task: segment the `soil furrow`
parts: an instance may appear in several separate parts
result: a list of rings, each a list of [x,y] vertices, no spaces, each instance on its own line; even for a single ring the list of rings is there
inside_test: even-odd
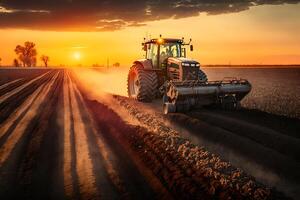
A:
[[[289,118],[284,116],[276,115],[264,112],[258,110],[254,110],[243,108],[235,112],[220,110],[218,109],[210,111],[212,112],[220,114],[219,115],[245,121],[249,123],[259,125],[263,127],[269,128],[281,133],[282,134],[296,138],[300,139],[300,119],[294,118]]]
[[[66,73],[67,71],[65,78],[67,79],[66,81],[68,85],[68,101],[69,105],[68,109],[70,112],[70,119],[69,117],[70,123],[70,130],[71,154],[71,173],[72,181],[73,193],[71,194],[73,199],[80,199],[79,179],[78,176],[76,166],[77,161],[76,150],[75,136],[75,132],[74,128],[75,128],[74,122],[75,124],[73,109],[72,110],[71,97],[71,88],[70,83],[71,79],[69,77],[69,73],[66,69]],[[66,196],[68,195],[67,193]]]
[[[114,168],[113,174],[117,173],[126,188],[125,189],[129,192],[128,199],[154,198],[153,197],[160,199],[172,199],[169,193],[160,182],[160,181],[143,163],[143,162],[131,148],[129,142],[125,142],[127,136],[130,137],[131,132],[135,130],[123,122],[119,122],[118,118],[115,118],[113,111],[102,105],[88,100],[83,97],[79,97],[86,103],[82,107],[88,106],[89,111],[93,116],[93,129],[96,128],[94,133],[98,132],[93,140],[97,140],[101,155],[101,156],[105,158],[105,162],[108,162],[106,169],[111,172],[110,166]],[[115,179],[113,175],[110,179]],[[81,87],[79,91],[83,91]],[[119,180],[114,184],[118,184]],[[120,188],[118,188],[119,192]]]
[[[229,117],[225,117],[213,112],[203,111],[201,112],[192,112],[188,114],[188,115],[203,121],[207,122],[212,125],[220,127],[225,130],[227,130],[240,136],[248,138],[262,145],[275,150],[286,155],[286,156],[290,157],[299,161],[300,159],[300,140],[280,133],[271,129],[266,128],[261,126],[249,123],[241,120]]]
[[[45,102],[45,107],[40,121],[39,126],[38,133],[34,135],[44,134],[41,141],[39,150],[36,150],[34,156],[37,158],[33,166],[32,173],[32,183],[30,189],[34,195],[32,196],[36,199],[65,199],[63,183],[63,138],[63,134],[60,133],[60,117],[59,113],[62,107],[63,98],[62,94],[63,78],[63,70],[60,70],[60,73],[55,85],[52,89],[53,92],[48,93],[52,95],[50,95],[49,100]],[[46,120],[42,120],[44,115]],[[49,112],[45,111],[49,109]]]
[[[18,82],[24,79],[22,78],[14,80],[8,82],[1,85],[0,86],[0,94],[2,90],[2,89],[8,86]]]
[[[30,80],[41,75],[42,74],[53,70],[51,69],[47,69],[25,68],[17,68],[13,69],[9,68],[8,69],[0,68],[0,75],[1,73],[0,80],[0,85],[2,85],[17,79],[26,79]]]
[[[0,104],[2,103],[10,97],[18,93],[38,80],[48,75],[51,72],[47,72],[35,78],[24,84],[23,84],[20,86],[16,88],[11,91],[7,92],[3,95],[2,95],[0,100]]]
[[[28,78],[20,79],[17,81],[12,81],[12,83],[10,83],[4,86],[0,89],[0,97],[1,97],[8,93],[9,92],[10,92],[21,86],[26,83],[35,78],[33,76],[32,78]]]
[[[5,157],[8,159],[1,165],[0,170],[1,177],[0,182],[0,197],[4,196],[4,199],[16,199],[16,195],[22,195],[22,191],[16,191],[19,190],[18,172],[20,170],[20,166],[22,162],[22,160],[25,156],[26,149],[32,135],[33,130],[27,130],[36,122],[31,123],[34,118],[34,110],[41,110],[45,104],[43,97],[49,85],[52,85],[50,80],[49,82],[43,83],[45,84],[42,90],[38,95],[35,101],[37,105],[33,104],[31,107],[27,108],[32,110],[22,113],[25,115],[21,117],[20,122],[25,126],[16,126],[15,128],[7,139],[7,142],[0,148],[2,149],[8,142],[15,145],[11,147],[9,156],[5,155],[9,152],[3,152]],[[24,120],[26,120],[29,122],[24,123]]]
[[[14,130],[9,136],[4,144],[0,148],[0,167],[5,162],[16,145],[24,133],[27,127],[35,116],[40,107],[43,103],[50,89],[54,83],[55,77],[56,79],[57,74],[55,74],[51,81],[43,91],[30,110],[22,119],[17,125]]]
[[[0,132],[0,147],[2,143],[1,142],[3,135],[7,135],[8,130],[14,128],[16,125],[28,111],[35,101],[36,99],[40,94],[40,93],[47,84],[51,79],[51,76],[49,76],[47,80],[44,82],[45,83],[38,86],[38,87],[31,95],[27,96],[27,97],[23,103],[18,107],[15,108],[15,109],[4,122],[1,123]],[[13,130],[9,131],[10,132]]]
[[[96,187],[96,181],[93,172],[93,167],[92,162],[89,151],[87,136],[85,129],[85,124],[80,113],[78,102],[76,98],[73,86],[70,80],[70,88],[71,104],[73,112],[74,122],[75,143],[76,153],[76,170],[78,177],[80,194],[82,199],[96,199],[100,198],[100,194]]]
[[[69,85],[68,81],[67,72],[64,72],[63,94],[63,103],[64,113],[63,111],[64,119],[64,124],[63,122],[64,130],[63,132],[64,136],[64,154],[63,158],[64,184],[65,193],[68,198],[72,198],[74,196],[73,194],[74,192],[73,187],[72,170],[71,163],[72,159],[71,146],[71,118],[69,90]]]
[[[86,131],[90,133],[88,137],[90,141],[89,143],[92,144],[95,140],[96,142],[95,146],[97,146],[99,150],[99,152],[103,162],[103,166],[104,166],[108,176],[109,176],[110,180],[118,191],[119,195],[120,193],[121,198],[128,198],[130,194],[128,192],[124,184],[124,182],[120,177],[118,172],[117,172],[113,163],[116,159],[115,156],[110,149],[105,143],[103,140],[102,136],[100,134],[96,134],[97,132],[93,121],[87,109],[83,99],[79,91],[76,86],[75,84],[74,86],[75,94],[82,112],[81,113],[82,116],[85,117],[86,126],[88,130]],[[96,169],[94,173],[97,173]]]
[[[140,171],[137,166],[135,166],[136,161],[132,161],[131,157],[126,153],[127,149],[124,149],[123,145],[117,142],[115,137],[111,135],[120,135],[127,131],[113,128],[119,125],[114,123],[114,119],[110,122],[106,121],[101,121],[97,118],[92,119],[89,112],[94,113],[95,110],[87,110],[86,106],[86,102],[80,94],[78,90],[78,98],[80,98],[82,103],[81,106],[89,116],[88,119],[91,119],[91,126],[92,132],[94,136],[91,141],[97,141],[97,145],[99,150],[100,155],[104,162],[105,169],[108,173],[110,179],[118,190],[121,195],[121,198],[138,199],[145,198],[149,198],[157,196],[162,197],[170,197],[161,184],[158,190],[157,186],[151,185],[147,182],[147,180],[142,173],[145,171]],[[106,117],[104,116],[111,115],[109,110],[101,109],[101,116]],[[157,183],[152,174],[151,178],[152,184]],[[147,176],[149,179],[149,169],[142,168],[147,172]],[[157,190],[157,195],[154,191],[153,188],[156,188]]]
[[[133,102],[126,98],[115,96],[115,98],[123,108],[125,108],[130,115],[135,118],[149,130],[154,131],[162,138],[157,141],[166,142],[170,140],[171,147],[167,148],[169,152],[176,143],[175,151],[183,151],[179,149],[185,149],[182,153],[183,158],[197,166],[204,174],[215,174],[215,172],[220,173],[221,177],[226,176],[223,172],[230,173],[234,177],[235,170],[229,168],[222,164],[220,169],[218,168],[214,168],[220,164],[213,164],[215,167],[211,168],[211,161],[214,160],[221,163],[227,163],[222,161],[213,154],[206,152],[204,153],[201,146],[204,144],[212,144],[220,146],[227,142],[230,146],[235,146],[239,153],[243,149],[254,158],[258,156],[256,152],[265,152],[262,162],[263,162],[271,167],[273,163],[278,170],[279,175],[284,170],[285,175],[289,174],[290,179],[295,179],[295,174],[292,175],[289,171],[295,171],[299,166],[298,164],[291,160],[273,152],[272,151],[261,146],[255,146],[256,151],[253,151],[253,144],[250,144],[248,139],[244,139],[229,132],[221,129],[217,127],[213,127],[196,119],[193,119],[182,114],[169,115],[168,119],[172,121],[176,126],[171,125],[167,126],[168,123],[161,123],[165,119],[156,114],[150,113],[138,108]],[[180,138],[180,134],[169,127],[175,127],[182,126],[187,127],[188,132],[203,141],[208,139],[211,142],[207,143],[207,142],[200,144],[200,149],[196,145],[196,148],[191,146],[191,142],[186,139],[181,138],[182,136],[190,139],[194,142],[193,137],[182,135]],[[235,180],[240,184],[244,185],[247,181],[243,182],[248,179],[245,173]],[[200,156],[193,157],[192,155],[207,155],[212,158],[207,160],[207,158]],[[274,198],[284,198],[277,195],[277,191],[273,191],[271,194],[276,194]],[[220,178],[221,185],[226,186],[227,184],[222,183],[223,178]],[[155,146],[160,147],[162,143],[158,142]],[[160,156],[153,156],[156,160]],[[239,192],[234,189],[230,192]],[[225,180],[232,179],[230,178],[226,177]],[[226,153],[231,152],[226,149]],[[223,152],[218,152],[221,156]],[[208,169],[213,169],[210,173]],[[156,152],[163,152],[163,148],[162,150]],[[190,149],[195,149],[195,152],[194,152]],[[265,161],[268,158],[269,163]],[[277,156],[277,158],[272,157],[270,156]],[[239,195],[246,195],[242,193]],[[178,145],[176,141],[179,141]],[[208,165],[206,169],[205,165]],[[218,178],[216,180],[218,183]],[[257,181],[252,180],[253,182]]]
[[[295,160],[267,147],[266,147],[240,135],[236,135],[235,133],[199,120],[182,114],[177,114],[175,115],[170,115],[169,117],[170,121],[177,125],[184,126],[192,135],[200,140],[205,141],[206,145],[212,144],[211,150],[215,148],[218,154],[223,155],[225,159],[230,161],[242,167],[247,169],[256,176],[261,176],[260,178],[268,180],[268,176],[264,177],[264,174],[254,169],[246,163],[240,163],[238,158],[234,161],[235,157],[230,155],[233,153],[245,158],[265,168],[281,177],[285,177],[293,182],[297,182],[300,178],[300,174],[295,174],[291,171],[298,169],[300,167],[300,163]]]
[[[53,116],[54,111],[58,101],[59,91],[62,85],[63,74],[58,71],[56,77],[55,75],[54,83],[47,94],[47,100],[49,101],[44,101],[42,105],[32,120],[30,124],[25,131],[28,138],[28,141],[26,145],[26,151],[24,152],[24,156],[18,170],[17,182],[22,195],[21,196],[22,198],[33,199],[41,199],[52,196],[50,190],[52,190],[51,178],[49,179],[48,177],[55,168],[52,165],[53,157],[49,156],[42,156],[48,152],[54,152],[54,149],[59,145],[52,145],[52,149],[46,148],[48,142],[52,143],[55,138],[51,137],[56,134],[47,132],[49,127],[50,123],[49,119]],[[46,140],[50,137],[53,140]]]
[[[167,198],[168,199],[172,198],[169,193],[163,187],[170,189],[170,185],[164,181],[162,174],[156,173],[157,178],[153,178],[153,172],[149,172],[148,166],[152,170],[156,171],[159,167],[161,172],[163,171],[166,172],[166,166],[160,161],[156,163],[151,163],[150,166],[148,160],[152,158],[148,156],[148,152],[152,150],[145,148],[139,145],[145,139],[137,136],[141,132],[146,131],[139,127],[130,126],[122,121],[117,114],[108,108],[95,101],[87,101],[92,112],[94,112],[95,120],[97,119],[99,128],[104,134],[103,136],[107,142],[109,144],[115,148],[113,149],[122,149],[115,147],[121,145],[124,149],[129,154],[133,161],[137,165],[133,167],[138,167],[140,175],[136,173],[132,173],[138,170],[130,170],[130,164],[126,167],[124,164],[125,161],[120,160],[125,168],[129,176],[138,180],[138,177],[145,177],[147,181],[149,181],[150,186],[155,190],[156,194],[155,196],[159,199]],[[154,194],[143,192],[145,198],[150,198]],[[136,185],[131,180],[125,179],[128,185]],[[179,196],[173,196],[177,198],[182,197],[183,192],[177,191]],[[160,181],[161,181],[166,185],[161,185]],[[133,194],[139,194],[139,191],[137,191]],[[147,177],[151,177],[151,180],[147,179]],[[120,156],[129,156],[127,155],[119,155]],[[145,168],[145,163],[148,167]],[[139,188],[135,188],[136,191]],[[180,187],[176,187],[177,189]],[[174,187],[174,191],[176,190]]]
[[[54,71],[53,71],[48,75],[43,77],[22,90],[22,92],[20,92],[10,97],[6,100],[4,102],[0,103],[0,123],[1,123],[8,118],[9,115],[13,112],[14,112],[15,108],[19,107],[24,101],[27,97],[27,96],[31,94],[41,85],[48,81],[50,77],[54,74]]]

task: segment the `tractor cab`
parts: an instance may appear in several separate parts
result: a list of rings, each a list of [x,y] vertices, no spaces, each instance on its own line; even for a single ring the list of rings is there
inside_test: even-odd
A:
[[[174,58],[186,57],[186,49],[182,46],[186,45],[190,45],[190,49],[192,52],[193,48],[193,46],[189,44],[191,43],[185,44],[183,40],[184,39],[179,39],[161,38],[161,37],[157,39],[152,39],[143,43],[142,43],[144,51],[146,52],[146,59],[151,61],[153,69],[166,69],[167,63],[167,59],[171,57]]]

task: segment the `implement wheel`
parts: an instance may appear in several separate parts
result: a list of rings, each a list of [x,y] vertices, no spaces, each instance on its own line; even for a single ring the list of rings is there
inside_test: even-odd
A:
[[[224,97],[223,96],[221,103],[221,105],[222,109],[227,110],[238,110],[240,107],[240,102],[236,100],[235,96],[229,95]]]

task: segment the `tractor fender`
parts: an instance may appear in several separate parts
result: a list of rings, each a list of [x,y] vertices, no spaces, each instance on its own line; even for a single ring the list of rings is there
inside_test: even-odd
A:
[[[144,69],[149,70],[153,69],[151,60],[147,59],[141,59],[134,61],[134,64],[138,64],[141,65]]]

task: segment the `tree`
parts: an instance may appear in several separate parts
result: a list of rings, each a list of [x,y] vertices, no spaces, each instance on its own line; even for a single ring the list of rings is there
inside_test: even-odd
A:
[[[20,67],[20,63],[19,63],[18,59],[14,59],[13,61],[13,65],[16,67]]]
[[[118,62],[117,62],[113,64],[113,67],[120,67],[120,63]]]
[[[23,65],[23,67],[27,66],[29,67],[34,66],[36,65],[36,61],[37,51],[35,47],[35,44],[32,42],[27,41],[27,42],[24,43],[24,45],[25,46],[17,45],[15,49],[15,53],[17,54],[20,61]]]
[[[48,67],[48,63],[50,59],[49,60],[49,56],[43,55],[42,55],[40,59],[44,62],[45,67]]]

